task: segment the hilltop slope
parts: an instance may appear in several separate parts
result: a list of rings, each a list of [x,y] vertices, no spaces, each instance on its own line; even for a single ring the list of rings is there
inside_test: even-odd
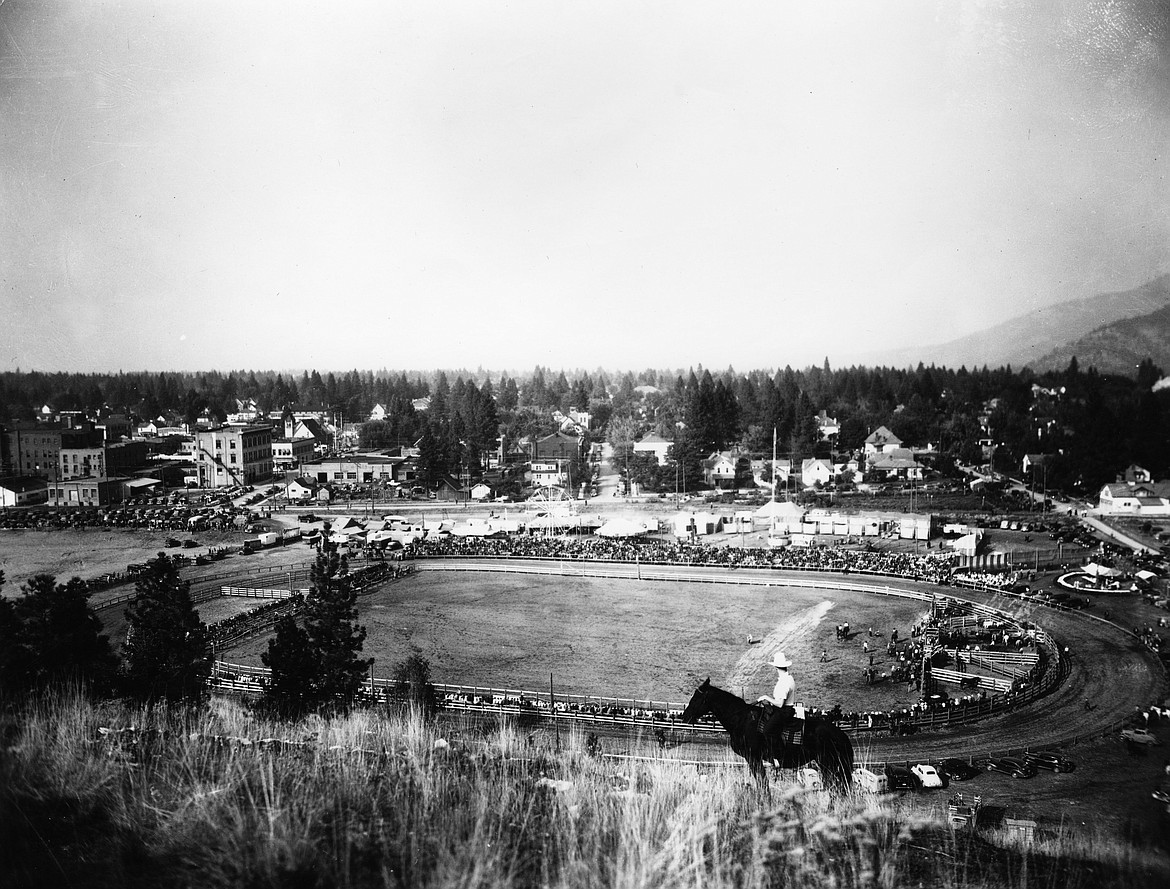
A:
[[[1170,275],[1164,275],[1136,288],[1067,301],[1035,310],[979,332],[944,343],[900,350],[876,358],[873,363],[912,366],[920,362],[951,367],[1011,366],[1018,369],[1026,364],[1038,369],[1065,365],[1073,353],[1083,368],[1095,363],[1101,369],[1132,368],[1135,363],[1125,343],[1141,329],[1141,336],[1157,340],[1160,321],[1155,318],[1128,331],[1103,337],[1071,352],[1061,351],[1107,326],[1129,320],[1137,322],[1170,306]],[[1162,327],[1161,353],[1166,351],[1166,327]],[[1097,362],[1089,358],[1089,348],[1096,350]],[[1141,357],[1155,354],[1147,346]]]
[[[1099,327],[1085,336],[1052,350],[1031,365],[1036,370],[1062,369],[1068,366],[1070,359],[1075,355],[1081,368],[1095,367],[1102,372],[1133,375],[1138,364],[1148,356],[1162,369],[1170,368],[1170,304],[1145,315],[1121,320]]]

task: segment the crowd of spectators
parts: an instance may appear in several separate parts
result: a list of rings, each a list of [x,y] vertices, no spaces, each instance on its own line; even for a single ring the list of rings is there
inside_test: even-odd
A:
[[[221,648],[232,642],[270,626],[284,614],[295,613],[303,604],[303,597],[298,594],[289,598],[270,600],[247,611],[227,618],[210,625],[207,629],[208,642],[212,648]]]
[[[872,549],[849,549],[841,547],[793,547],[772,549],[744,548],[658,540],[640,541],[620,539],[515,535],[499,538],[459,537],[449,536],[427,539],[408,545],[403,552],[406,558],[477,557],[629,562],[643,564],[663,564],[754,569],[783,569],[890,575],[939,584],[951,583],[953,575],[949,556],[876,551]]]

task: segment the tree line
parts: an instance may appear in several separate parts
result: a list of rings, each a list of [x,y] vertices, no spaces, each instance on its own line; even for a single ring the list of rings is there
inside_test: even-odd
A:
[[[477,371],[418,373],[354,370],[343,373],[248,371],[185,373],[56,374],[12,372],[0,373],[0,419],[27,419],[45,402],[60,410],[117,409],[147,418],[171,411],[192,420],[208,408],[217,420],[234,411],[237,399],[254,399],[261,410],[298,409],[331,411],[337,419],[363,421],[377,403],[386,409],[386,419],[361,423],[360,440],[364,448],[420,444],[423,477],[432,485],[443,473],[478,475],[489,450],[555,431],[552,411],[575,408],[591,414],[590,436],[623,447],[652,430],[674,443],[678,471],[691,486],[699,483],[701,460],[712,452],[733,448],[762,455],[770,454],[774,432],[782,455],[794,460],[831,454],[818,432],[817,415],[822,410],[839,422],[838,453],[859,450],[869,432],[883,424],[909,445],[936,444],[943,459],[972,464],[985,461],[980,442],[992,444],[999,469],[1018,469],[1024,453],[1048,454],[1047,482],[1090,492],[1132,462],[1163,476],[1170,470],[1170,388],[1155,389],[1164,372],[1146,358],[1129,377],[1080,370],[1074,358],[1065,370],[1037,374],[1027,368],[861,367],[831,368],[828,362],[801,370],[727,370],[553,371],[540,365],[521,377]],[[431,400],[426,411],[413,406],[421,397]]]
[[[17,597],[0,597],[0,697],[14,699],[62,685],[81,688],[94,697],[118,696],[145,702],[163,702],[199,706],[206,701],[214,658],[209,633],[191,598],[189,581],[181,579],[177,562],[161,552],[136,579],[136,598],[127,610],[128,630],[120,655],[104,633],[101,620],[89,604],[87,587],[78,577],[61,584],[50,574],[38,574],[25,584]],[[299,615],[282,616],[262,658],[272,674],[256,707],[272,715],[293,718],[312,712],[342,712],[354,706],[373,660],[360,657],[367,631],[357,624],[356,591],[345,559],[328,546],[311,567],[309,591]],[[414,654],[397,665],[393,675],[412,700],[432,707],[433,697],[426,660]]]

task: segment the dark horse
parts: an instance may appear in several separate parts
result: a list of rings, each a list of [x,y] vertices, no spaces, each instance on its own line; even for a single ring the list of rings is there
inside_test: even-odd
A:
[[[693,724],[700,716],[712,714],[730,735],[732,751],[744,758],[757,781],[766,785],[766,761],[775,760],[783,768],[798,768],[815,760],[827,782],[846,788],[851,781],[854,762],[852,745],[847,735],[832,722],[815,717],[804,720],[803,743],[799,746],[785,745],[779,737],[761,735],[759,728],[762,705],[748,703],[731,693],[710,685],[709,677],[695,692],[680,719]]]

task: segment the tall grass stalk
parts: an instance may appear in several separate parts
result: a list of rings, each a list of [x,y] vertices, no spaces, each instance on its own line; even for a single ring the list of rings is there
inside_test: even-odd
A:
[[[510,723],[471,723],[460,736],[442,737],[418,712],[399,716],[366,712],[287,723],[261,718],[236,703],[217,701],[198,713],[90,702],[68,693],[28,700],[6,716],[8,745],[0,759],[0,882],[5,886],[291,886],[641,889],[645,887],[840,887],[1073,885],[1091,874],[1095,885],[1140,886],[1152,874],[1165,877],[1164,860],[1113,842],[1061,835],[1029,850],[1014,849],[1002,836],[967,841],[939,822],[865,796],[805,791],[773,780],[771,796],[762,796],[742,770],[697,771],[696,767],[665,759],[633,762],[593,756],[579,731],[531,734]],[[256,743],[268,737],[292,743],[279,749]],[[133,726],[137,732],[99,732]]]

